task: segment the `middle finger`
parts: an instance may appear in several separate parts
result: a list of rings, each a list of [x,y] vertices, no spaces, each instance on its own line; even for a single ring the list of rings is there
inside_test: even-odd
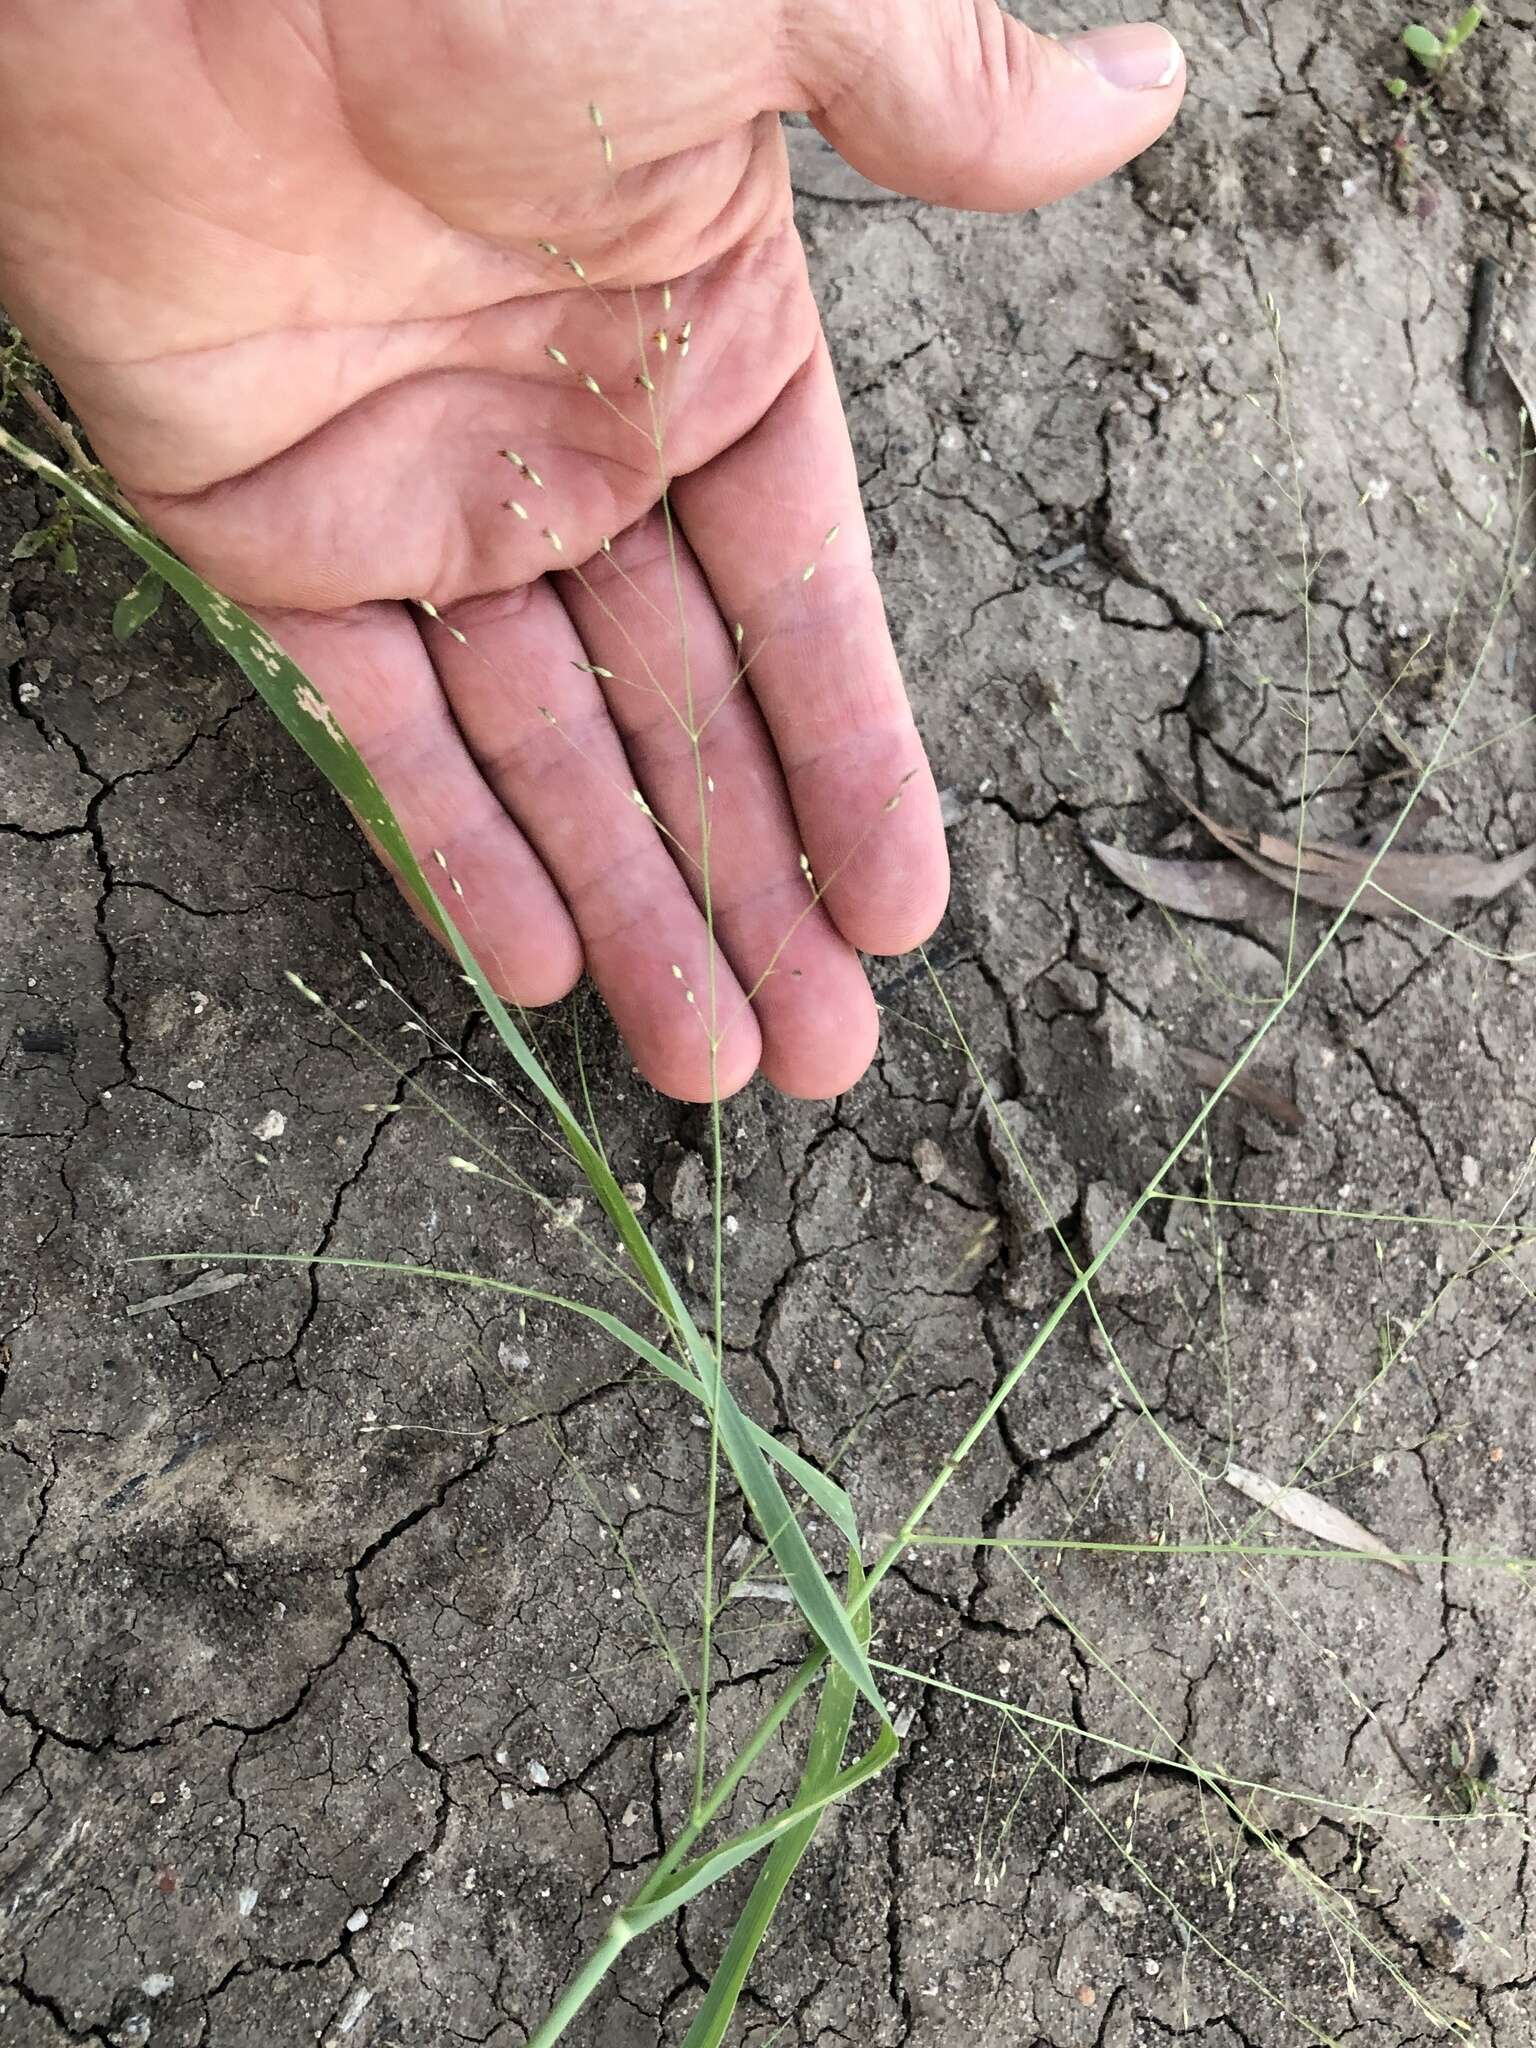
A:
[[[713,928],[758,1014],[764,1074],[785,1093],[815,1100],[840,1094],[869,1066],[879,1036],[876,1006],[857,954],[837,931],[818,894],[828,878],[809,873],[777,755],[742,669],[750,649],[736,646],[684,536],[657,510],[584,566],[560,577],[566,608],[594,662],[613,719],[647,800],[671,830],[684,876],[698,901],[707,903]]]
[[[743,1086],[756,1069],[761,1041],[746,995],[720,953],[635,786],[634,775],[568,615],[547,580],[505,595],[473,599],[422,625],[425,639],[465,740],[487,780],[537,850],[576,922],[588,967],[642,1073],[658,1090],[692,1101],[728,1095]]]

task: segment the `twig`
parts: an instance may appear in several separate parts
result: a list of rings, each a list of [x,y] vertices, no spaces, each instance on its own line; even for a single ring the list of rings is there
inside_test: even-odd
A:
[[[17,379],[13,388],[68,456],[71,465],[82,477],[95,481],[99,474],[99,466],[90,459],[72,428],[54,410],[37,390],[28,381]]]

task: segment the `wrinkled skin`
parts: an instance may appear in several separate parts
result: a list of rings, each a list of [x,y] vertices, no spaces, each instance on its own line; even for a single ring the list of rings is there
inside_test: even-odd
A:
[[[942,912],[948,879],[937,802],[884,624],[836,388],[795,231],[778,112],[803,109],[853,164],[883,184],[943,204],[1024,208],[1075,189],[1148,145],[1173,116],[1184,82],[1176,47],[1156,28],[1104,32],[1074,48],[1047,43],[977,0],[262,0],[11,0],[0,45],[0,296],[59,380],[105,462],[145,517],[212,582],[255,609],[311,675],[382,784],[420,856],[439,850],[462,887],[468,933],[504,993],[531,1005],[560,997],[586,966],[650,1081],[687,1099],[740,1088],[758,1067],[786,1092],[825,1097],[852,1084],[874,1053],[876,1012],[856,951],[900,952],[927,936]],[[672,490],[669,533],[640,359],[644,347]],[[701,802],[708,819],[713,962],[701,878]],[[538,486],[500,456],[510,446],[535,470]]]

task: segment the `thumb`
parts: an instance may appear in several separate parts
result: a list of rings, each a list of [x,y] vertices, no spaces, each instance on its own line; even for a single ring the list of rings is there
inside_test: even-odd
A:
[[[1049,202],[1105,175],[1148,147],[1170,123],[1183,97],[1185,74],[1180,47],[1169,32],[1153,22],[1118,25],[1057,41],[1037,34],[989,0],[823,0],[811,8],[807,84],[815,125],[850,164],[879,185],[922,200],[970,209],[1013,211]]]

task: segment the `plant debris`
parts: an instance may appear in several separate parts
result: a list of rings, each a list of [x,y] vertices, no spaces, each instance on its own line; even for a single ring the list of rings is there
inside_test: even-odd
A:
[[[1288,1097],[1244,1071],[1232,1081],[1226,1092],[1229,1098],[1236,1098],[1266,1114],[1285,1128],[1301,1132],[1305,1127],[1306,1119],[1295,1103]],[[1213,1090],[1221,1085],[1230,1071],[1230,1063],[1193,1046],[1178,1044],[1173,1046],[1174,1054],[1202,1087]]]
[[[1235,1463],[1229,1463],[1223,1475],[1226,1483],[1287,1524],[1320,1541],[1380,1562],[1417,1583],[1417,1575],[1413,1568],[1349,1515],[1302,1488],[1281,1485]]]
[[[178,1289],[129,1304],[124,1312],[131,1318],[158,1310],[188,1303],[244,1285],[250,1275],[243,1273],[229,1273],[210,1271],[201,1274]]]
[[[1090,839],[1089,849],[1120,880],[1143,897],[1167,909],[1210,920],[1230,922],[1264,918],[1274,905],[1273,891],[1248,868],[1236,860],[1169,860],[1140,855]]]
[[[1465,391],[1470,403],[1481,408],[1486,403],[1489,369],[1494,337],[1499,292],[1502,281],[1502,267],[1495,258],[1483,254],[1475,264],[1464,372]]]
[[[1089,849],[1120,880],[1148,900],[1185,914],[1220,921],[1269,920],[1280,901],[1294,893],[1309,903],[1338,910],[1350,902],[1368,869],[1373,876],[1352,907],[1360,914],[1382,918],[1416,915],[1440,922],[1462,905],[1491,901],[1536,869],[1536,842],[1512,854],[1491,859],[1476,854],[1387,852],[1331,841],[1303,841],[1299,846],[1277,835],[1227,826],[1181,797],[1193,817],[1233,858],[1229,860],[1170,860],[1147,858],[1090,839]]]

